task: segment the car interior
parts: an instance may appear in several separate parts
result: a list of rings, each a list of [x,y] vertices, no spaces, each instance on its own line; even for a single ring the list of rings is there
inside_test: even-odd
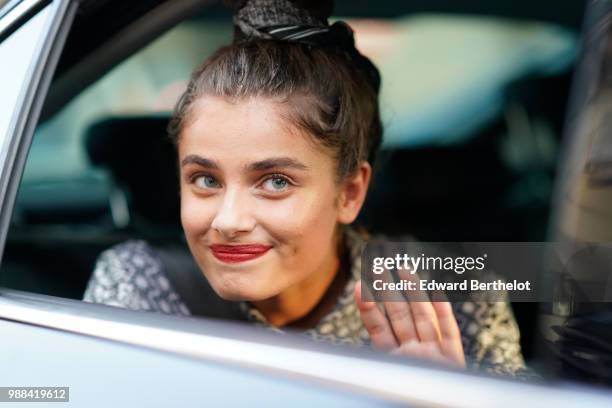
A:
[[[337,1],[335,15],[355,20],[358,39],[360,23],[371,21],[387,25],[395,48],[380,57],[382,77],[391,84],[381,97],[382,110],[388,102],[394,109],[384,120],[389,136],[378,159],[369,196],[358,220],[371,233],[395,236],[408,233],[423,241],[545,241],[548,231],[554,180],[585,2],[523,4],[517,7],[512,1],[491,2],[467,1],[460,7],[454,2],[408,2],[378,1],[375,8],[365,1]],[[158,250],[178,291],[198,315],[223,314],[224,304],[204,304],[197,294],[210,290],[190,255],[180,225],[176,151],[166,134],[173,99],[191,70],[220,44],[231,42],[231,12],[215,1],[150,1],[128,2],[96,0],[82,2],[68,37],[46,100],[17,198],[0,273],[0,286],[80,300],[100,252],[128,239],[144,239]],[[520,327],[524,354],[528,360],[533,356],[537,303],[514,303],[513,308]],[[470,66],[456,66],[455,45],[452,41],[491,41],[476,49],[492,49],[487,55],[473,57]],[[404,95],[393,94],[394,75],[407,83],[425,81],[432,89],[400,90]],[[193,45],[193,56],[172,55],[172,44],[182,41]],[[434,80],[423,79],[428,57],[442,68]],[[523,28],[522,23],[534,27],[529,37],[517,38],[513,30]],[[164,84],[138,88],[161,78]],[[529,47],[518,49],[508,38]],[[432,49],[432,54],[420,53],[425,45]],[[449,118],[443,127],[439,118]]]

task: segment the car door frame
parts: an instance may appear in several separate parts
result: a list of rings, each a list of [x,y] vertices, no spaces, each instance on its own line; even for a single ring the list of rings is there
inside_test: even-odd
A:
[[[0,265],[1,265],[6,239],[17,194],[35,129],[62,49],[79,4],[73,0],[23,0],[5,13],[4,18],[11,18],[12,22],[0,35],[9,35],[20,27],[45,7],[51,7],[47,21],[39,39],[38,45],[29,66],[25,85],[22,89],[6,136],[7,142],[3,143],[8,149],[5,155],[5,160],[0,163]],[[18,13],[13,18],[10,13]],[[19,7],[24,4],[28,7]]]

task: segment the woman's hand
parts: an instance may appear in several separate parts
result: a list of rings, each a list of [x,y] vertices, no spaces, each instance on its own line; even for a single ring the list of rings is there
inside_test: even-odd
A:
[[[411,356],[429,359],[459,367],[465,367],[465,361],[460,332],[449,302],[412,301],[408,302],[383,302],[386,314],[380,310],[375,302],[361,301],[361,281],[356,281],[354,295],[364,324],[369,334],[374,347],[396,354]]]

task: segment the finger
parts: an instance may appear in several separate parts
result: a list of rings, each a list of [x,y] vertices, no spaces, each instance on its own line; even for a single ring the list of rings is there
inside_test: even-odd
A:
[[[406,293],[407,299],[411,299],[409,303],[418,338],[423,342],[439,342],[441,338],[436,313],[428,297],[427,293],[418,289],[418,276],[402,270],[398,272],[400,278],[416,282],[416,289]]]
[[[415,324],[412,316],[409,304],[407,301],[389,301],[384,303],[387,317],[390,322],[393,331],[399,343],[402,343],[419,340],[416,330]]]
[[[400,292],[394,297],[383,303],[386,316],[390,323],[396,338],[400,344],[404,342],[415,341],[419,340],[414,322],[408,301]],[[395,281],[389,271],[385,271],[381,277],[383,281],[390,282]]]
[[[448,302],[433,302],[433,306],[438,318],[441,337],[440,348],[443,354],[460,366],[465,366],[465,357],[462,344],[460,331],[450,303]]]
[[[397,348],[399,344],[395,337],[388,320],[384,315],[375,302],[362,301],[361,286],[361,281],[356,281],[354,293],[355,301],[359,309],[361,317],[365,327],[368,332],[373,345],[377,348],[387,351]]]
[[[449,300],[446,294],[443,290],[435,290],[431,292],[431,300],[434,302],[449,302]]]
[[[453,310],[452,305],[444,291],[437,291],[432,292],[432,305],[437,316],[441,337],[448,339],[453,338],[461,339],[461,334]]]
[[[432,306],[436,314],[438,320],[440,331],[441,336],[446,339],[455,338],[460,338],[460,331],[455,318],[450,302],[431,302]]]

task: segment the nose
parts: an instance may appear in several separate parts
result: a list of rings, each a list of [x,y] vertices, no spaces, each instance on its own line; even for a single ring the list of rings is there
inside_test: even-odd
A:
[[[255,220],[252,216],[247,198],[242,196],[238,189],[227,190],[223,197],[221,205],[211,224],[212,228],[230,240],[238,235],[252,231],[255,226]]]

